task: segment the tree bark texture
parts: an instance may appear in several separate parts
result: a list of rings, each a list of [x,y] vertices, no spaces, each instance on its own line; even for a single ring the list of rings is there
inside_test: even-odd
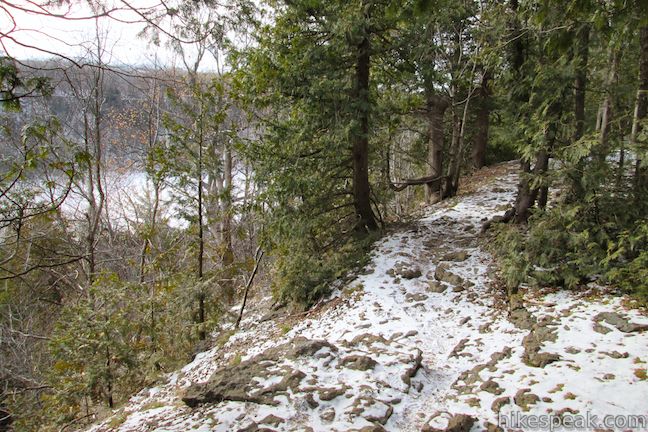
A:
[[[490,81],[490,73],[485,71],[482,78],[481,86],[479,92],[480,106],[477,112],[476,125],[476,135],[473,142],[472,157],[474,169],[479,169],[485,166],[486,162],[485,156],[488,142],[490,109],[490,96],[491,92],[489,83]]]
[[[643,26],[640,30],[640,49],[639,72],[639,85],[635,105],[635,110],[631,135],[631,143],[635,144],[640,128],[640,123],[648,114],[648,26]],[[642,196],[644,196],[648,187],[648,169],[642,166],[642,159],[638,158],[636,162],[634,177],[635,201],[640,202]]]
[[[352,149],[353,171],[353,194],[355,211],[358,218],[357,231],[372,231],[378,228],[375,216],[371,206],[369,176],[368,172],[369,134],[369,95],[370,63],[370,42],[366,29],[357,47],[356,82],[355,95],[357,107],[357,118],[359,130],[353,136]]]
[[[427,167],[426,177],[438,177],[442,175],[443,165],[443,154],[444,140],[443,121],[445,112],[449,105],[448,101],[444,98],[430,92],[427,97],[427,132],[428,144]],[[425,195],[427,203],[431,204],[440,201],[442,192],[442,181],[437,184],[427,184],[425,190]]]

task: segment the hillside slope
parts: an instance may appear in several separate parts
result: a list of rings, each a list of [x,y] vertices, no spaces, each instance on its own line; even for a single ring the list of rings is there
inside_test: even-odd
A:
[[[563,291],[529,295],[509,313],[493,285],[493,258],[480,246],[479,226],[513,200],[516,183],[515,166],[509,163],[495,168],[489,182],[471,193],[426,209],[426,215],[409,228],[389,235],[375,245],[370,265],[352,282],[334,291],[333,295],[302,317],[287,317],[277,313],[262,318],[260,314],[246,318],[241,329],[222,346],[198,355],[193,362],[169,376],[165,384],[142,391],[114,416],[90,429],[94,432],[107,431],[380,431],[448,430],[448,422],[457,430],[497,430],[498,413],[566,414],[648,415],[645,399],[648,389],[645,373],[648,356],[648,319],[636,311],[624,308],[624,298],[599,294],[595,288],[580,294]]]

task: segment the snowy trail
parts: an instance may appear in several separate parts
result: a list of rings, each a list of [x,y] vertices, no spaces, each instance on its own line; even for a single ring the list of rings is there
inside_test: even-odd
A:
[[[498,412],[544,414],[582,413],[647,415],[648,381],[635,371],[645,369],[648,356],[648,320],[635,311],[624,309],[621,298],[585,298],[566,292],[527,297],[526,307],[515,310],[520,318],[514,325],[497,301],[492,283],[492,258],[479,244],[479,229],[484,219],[493,217],[512,201],[517,178],[513,164],[499,167],[497,179],[472,193],[432,207],[412,228],[388,236],[375,245],[370,265],[357,277],[300,320],[277,319],[259,322],[259,316],[247,317],[241,331],[229,338],[225,345],[200,354],[182,370],[170,375],[167,383],[141,392],[113,417],[93,427],[91,431],[352,431],[396,431],[445,430],[452,415],[461,414],[474,418],[473,431],[497,430]]]

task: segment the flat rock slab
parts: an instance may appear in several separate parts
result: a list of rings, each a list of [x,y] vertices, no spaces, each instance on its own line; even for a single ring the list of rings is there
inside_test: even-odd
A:
[[[271,405],[279,405],[274,396],[286,394],[289,389],[295,391],[305,376],[304,372],[287,365],[279,365],[286,359],[296,360],[301,357],[312,356],[320,350],[326,348],[332,352],[336,352],[337,348],[328,342],[321,340],[309,340],[299,336],[290,342],[268,349],[263,353],[238,364],[217,370],[206,383],[194,384],[187,388],[182,398],[183,402],[192,408],[207,403],[218,403],[227,400],[231,401],[248,402]],[[265,386],[265,382],[276,382]]]
[[[451,285],[456,286],[461,286],[464,282],[463,278],[451,272],[450,267],[447,263],[441,263],[436,267],[435,274],[435,278],[439,281],[445,282]]]
[[[387,271],[387,275],[388,274],[394,277],[401,277],[404,279],[414,279],[422,276],[422,272],[420,267],[416,264],[401,262],[397,262],[393,268]]]
[[[648,325],[644,324],[643,325],[630,322],[628,317],[620,313],[614,312],[601,312],[594,317],[594,322],[599,323],[602,321],[615,327],[620,331],[626,333],[642,332],[648,330]]]

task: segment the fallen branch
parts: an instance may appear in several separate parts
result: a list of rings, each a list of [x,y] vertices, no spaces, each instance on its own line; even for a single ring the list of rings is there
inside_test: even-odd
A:
[[[247,300],[249,291],[259,267],[262,258],[264,253],[258,246],[255,253],[255,264],[252,272],[246,284],[244,292],[244,296],[240,311],[234,328],[238,330],[243,315]]]

